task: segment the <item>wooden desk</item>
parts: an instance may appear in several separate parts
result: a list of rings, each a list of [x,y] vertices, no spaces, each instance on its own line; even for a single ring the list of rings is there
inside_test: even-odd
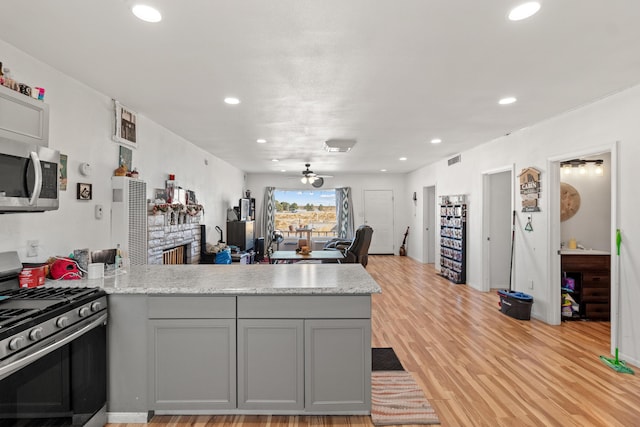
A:
[[[320,250],[316,251],[313,251],[306,255],[301,254],[295,251],[275,251],[270,257],[270,261],[272,264],[277,262],[277,261],[294,262],[306,260],[336,261],[337,263],[341,263],[341,261],[344,257],[340,251],[328,250]]]

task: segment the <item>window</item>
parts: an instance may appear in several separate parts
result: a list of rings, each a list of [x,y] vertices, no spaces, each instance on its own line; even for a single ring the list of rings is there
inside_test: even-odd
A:
[[[275,190],[274,195],[276,207],[275,218],[275,229],[281,231],[285,237],[296,237],[296,229],[307,228],[313,229],[312,236],[331,237],[336,236],[336,205],[335,190]]]

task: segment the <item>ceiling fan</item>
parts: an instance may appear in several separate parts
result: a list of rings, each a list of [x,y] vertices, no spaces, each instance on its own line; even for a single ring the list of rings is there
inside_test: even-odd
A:
[[[333,176],[327,175],[320,175],[313,172],[310,168],[310,162],[305,164],[306,169],[302,171],[302,175],[301,182],[304,184],[310,183],[314,188],[320,188],[324,182],[324,178],[330,178]]]

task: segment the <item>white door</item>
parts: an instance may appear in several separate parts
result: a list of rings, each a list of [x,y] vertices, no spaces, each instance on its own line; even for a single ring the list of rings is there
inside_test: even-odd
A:
[[[436,229],[435,220],[436,199],[435,192],[435,186],[432,186],[423,188],[423,257],[423,262],[426,263],[431,264],[435,263],[435,255],[436,251],[435,234]]]
[[[393,195],[392,190],[364,190],[364,215],[365,223],[373,228],[373,236],[369,250],[369,254],[394,254],[394,249],[393,226],[394,222]]]
[[[508,288],[511,269],[511,242],[513,214],[511,207],[511,172],[507,171],[490,175],[489,180],[490,184],[489,219],[489,248],[490,264],[489,268],[490,276],[489,280],[490,288]]]

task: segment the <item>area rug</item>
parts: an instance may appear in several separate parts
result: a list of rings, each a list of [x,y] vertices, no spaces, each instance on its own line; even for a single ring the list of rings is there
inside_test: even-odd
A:
[[[418,424],[436,424],[440,423],[435,411],[425,397],[422,391],[409,372],[403,371],[373,371],[372,376],[372,401],[371,416],[373,424],[378,426],[387,425]]]
[[[397,371],[395,370],[403,371],[404,369],[401,363],[395,353],[393,348],[372,348],[372,371]]]

